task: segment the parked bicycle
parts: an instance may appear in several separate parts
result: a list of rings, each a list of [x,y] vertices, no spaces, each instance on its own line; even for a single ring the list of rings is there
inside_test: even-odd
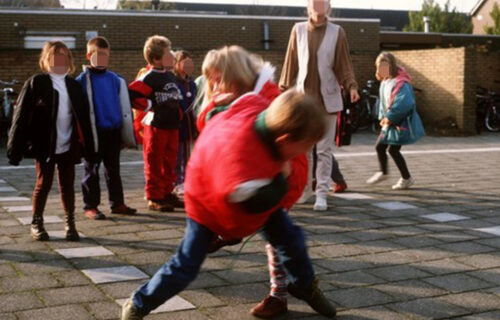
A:
[[[368,80],[365,85],[362,89],[360,94],[361,98],[359,102],[354,105],[354,111],[352,117],[352,131],[354,132],[359,129],[363,130],[369,128],[374,132],[378,132],[379,126],[378,121],[379,91],[379,82],[372,80]]]
[[[16,96],[18,95],[12,87],[20,83],[19,81],[14,79],[14,80],[8,82],[0,80],[0,85],[4,87],[0,91],[2,94],[1,98],[0,123],[0,140],[7,136],[11,125],[13,112]]]
[[[477,133],[481,132],[483,127],[492,132],[496,132],[500,131],[500,92],[492,91],[480,86],[477,86],[476,93],[476,127]]]

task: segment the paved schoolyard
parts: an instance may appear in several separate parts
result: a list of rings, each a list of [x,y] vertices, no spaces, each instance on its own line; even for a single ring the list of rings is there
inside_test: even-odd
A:
[[[351,191],[339,197],[329,197],[330,211],[323,213],[313,212],[311,204],[298,206],[290,213],[306,232],[313,262],[327,296],[338,305],[341,319],[500,319],[500,135],[492,134],[463,138],[445,138],[427,137],[416,145],[403,148],[410,169],[417,183],[410,191],[391,191],[390,186],[399,178],[390,159],[391,179],[375,187],[368,187],[363,182],[378,168],[373,148],[376,136],[368,133],[356,133],[351,146],[335,150]],[[173,253],[183,234],[184,212],[155,214],[147,211],[143,195],[143,177],[140,151],[125,151],[123,155],[122,175],[128,204],[138,208],[140,213],[136,217],[111,216],[104,200],[102,208],[109,218],[104,221],[88,221],[79,209],[77,216],[77,228],[86,236],[80,243],[69,243],[60,239],[63,217],[56,188],[51,193],[45,213],[46,225],[53,240],[47,242],[34,242],[29,238],[30,197],[34,182],[34,169],[30,160],[21,162],[22,167],[8,167],[5,157],[0,158],[0,319],[72,319],[117,319],[120,309],[118,304],[149,276]],[[267,267],[263,241],[257,236],[251,239],[239,255],[235,255],[240,246],[228,248],[208,258],[199,277],[189,288],[146,319],[249,319],[248,310],[266,294],[268,286]],[[322,319],[303,303],[290,298],[287,318]],[[77,206],[81,207],[81,195],[77,186]],[[77,181],[81,176],[81,167],[77,167]]]

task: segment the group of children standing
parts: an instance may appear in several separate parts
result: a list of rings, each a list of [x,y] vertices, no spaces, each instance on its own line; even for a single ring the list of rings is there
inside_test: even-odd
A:
[[[120,171],[120,152],[122,148],[136,148],[136,138],[131,107],[145,112],[142,120],[146,185],[145,190],[150,210],[169,211],[185,206],[173,191],[175,185],[182,192],[185,169],[196,132],[192,109],[196,88],[190,76],[194,68],[189,53],[181,51],[176,61],[171,52],[170,42],[165,37],[153,36],[147,40],[144,49],[144,56],[148,65],[142,75],[128,86],[123,78],[108,69],[111,50],[109,42],[103,37],[95,37],[87,43],[87,58],[89,65],[83,67],[83,71],[75,80],[68,75],[75,70],[72,53],[62,41],[48,41],[42,50],[39,61],[42,73],[33,75],[25,83],[17,101],[7,147],[7,154],[10,164],[17,166],[23,157],[35,159],[37,180],[33,195],[33,217],[31,225],[31,235],[36,240],[44,241],[50,239],[43,222],[43,214],[56,167],[61,198],[66,216],[66,240],[78,242],[79,236],[74,223],[75,201],[74,181],[76,164],[83,160],[84,171],[81,183],[85,216],[94,220],[101,220],[107,217],[99,210],[100,198],[99,167],[103,164],[111,214],[133,215],[137,210],[125,204]]]
[[[191,77],[194,67],[189,53],[183,51],[173,54],[169,40],[162,36],[152,36],[145,42],[144,55],[147,65],[128,87],[122,78],[108,69],[110,45],[104,37],[91,39],[87,46],[87,58],[91,64],[74,80],[67,75],[74,70],[72,52],[60,41],[47,42],[40,56],[41,74],[34,75],[26,81],[17,103],[8,144],[9,163],[17,166],[23,157],[35,158],[37,179],[33,197],[33,217],[30,234],[37,240],[48,240],[49,236],[43,225],[43,213],[56,166],[63,207],[66,214],[65,227],[67,241],[78,241],[79,236],[74,223],[75,199],[74,188],[75,164],[84,159],[82,189],[85,214],[91,219],[106,219],[100,210],[99,167],[103,162],[112,213],[131,215],[137,211],[125,204],[120,173],[120,151],[122,147],[134,147],[138,138],[142,140],[144,161],[145,195],[150,211],[171,211],[185,206],[174,190],[184,194],[187,217],[185,236],[174,256],[162,266],[149,281],[134,292],[122,308],[122,320],[142,319],[154,309],[185,288],[195,279],[206,256],[224,246],[241,242],[242,238],[260,232],[265,239],[271,278],[270,294],[250,312],[257,317],[270,318],[287,312],[286,293],[306,301],[317,313],[334,318],[337,310],[321,291],[308,254],[303,231],[289,218],[288,211],[300,198],[308,180],[307,152],[326,135],[328,127],[324,112],[316,107],[316,99],[294,89],[282,93],[274,80],[274,67],[236,45],[208,52],[203,65],[203,94],[199,94]],[[397,112],[402,100],[392,95],[381,118],[385,128],[399,120],[407,122],[406,131],[410,128],[412,119]],[[377,62],[378,71],[385,82],[394,77],[395,92],[407,92],[409,80],[399,71],[385,75],[383,71],[387,59]],[[379,142],[382,171],[371,184],[381,181],[387,173],[386,160],[381,157],[388,145],[398,144],[384,136]],[[416,118],[412,100],[404,103]],[[402,180],[403,188],[412,183],[408,174]],[[137,110],[134,121],[130,108]],[[192,151],[192,142],[201,132]]]

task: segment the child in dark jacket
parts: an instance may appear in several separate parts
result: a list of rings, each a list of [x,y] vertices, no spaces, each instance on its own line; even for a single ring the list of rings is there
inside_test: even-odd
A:
[[[44,227],[43,214],[48,195],[52,185],[54,171],[57,166],[59,188],[65,216],[65,222],[66,240],[71,241],[79,241],[79,235],[76,229],[74,220],[75,198],[74,188],[75,164],[79,162],[82,155],[88,158],[94,157],[94,145],[90,126],[89,109],[80,86],[75,80],[69,77],[67,73],[75,71],[71,53],[65,44],[59,41],[47,41],[44,46],[39,62],[43,74],[36,74],[26,81],[17,101],[7,148],[7,154],[10,164],[17,166],[23,157],[35,158],[37,179],[35,188],[33,192],[33,217],[30,231],[33,238],[39,241],[45,241],[50,238]]]
[[[191,76],[194,70],[194,65],[189,52],[181,50],[176,53],[176,60],[174,68],[174,72],[177,77],[179,85],[183,98],[181,102],[181,106],[183,111],[183,117],[179,131],[179,145],[176,169],[177,180],[175,189],[177,194],[182,195],[184,192],[184,185],[183,187],[186,167],[194,141],[197,135],[197,131],[193,109],[194,109],[194,102],[197,95],[197,88],[195,83]]]
[[[87,42],[87,58],[91,64],[76,79],[81,85],[89,103],[91,126],[94,137],[95,147],[98,156],[92,161],[84,161],[84,171],[82,179],[82,190],[85,214],[89,218],[95,220],[105,219],[105,215],[97,208],[100,203],[99,168],[102,161],[104,166],[106,182],[111,209],[111,213],[122,214],[135,214],[136,210],[125,205],[124,201],[123,188],[120,173],[120,150],[123,145],[130,147],[135,147],[135,139],[133,135],[130,101],[125,80],[107,68],[109,60],[110,50],[109,42],[103,37],[95,37]]]
[[[167,69],[173,66],[174,58],[170,50],[172,45],[169,40],[162,36],[151,36],[146,42],[144,48],[144,56],[146,61],[151,67],[148,71],[129,85],[129,89],[133,108],[147,112],[143,119],[144,130],[143,145],[145,176],[145,191],[149,209],[155,211],[173,211],[175,207],[180,208],[184,205],[173,192],[176,180],[175,168],[177,160],[180,124],[183,116],[180,104],[182,97],[175,75]]]

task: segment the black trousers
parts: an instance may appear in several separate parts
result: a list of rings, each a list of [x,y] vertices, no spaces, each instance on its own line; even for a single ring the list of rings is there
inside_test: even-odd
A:
[[[411,176],[407,167],[405,160],[400,151],[401,149],[401,145],[388,145],[380,142],[380,138],[377,142],[375,147],[377,152],[380,168],[383,173],[386,174],[388,173],[388,160],[386,152],[388,149],[388,152],[394,161],[400,172],[403,179],[409,179]]]

